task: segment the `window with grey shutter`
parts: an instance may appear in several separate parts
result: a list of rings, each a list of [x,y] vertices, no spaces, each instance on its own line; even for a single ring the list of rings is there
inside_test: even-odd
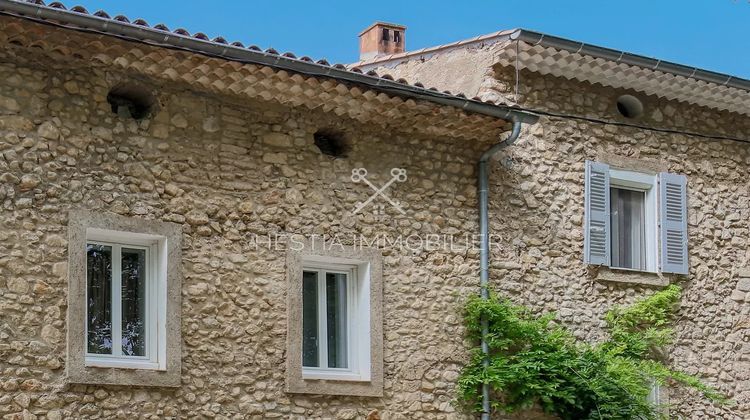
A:
[[[585,174],[585,201],[584,236],[584,262],[588,264],[610,266],[610,191],[609,166],[598,162],[586,161]]]
[[[660,271],[665,273],[688,274],[687,197],[686,193],[687,185],[686,176],[664,172],[659,174],[659,213],[660,245]]]

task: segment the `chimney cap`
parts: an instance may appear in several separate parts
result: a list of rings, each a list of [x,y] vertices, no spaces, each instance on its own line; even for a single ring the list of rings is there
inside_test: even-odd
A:
[[[377,26],[385,27],[391,29],[395,29],[406,30],[407,28],[406,26],[398,24],[390,23],[381,21],[377,21],[370,25],[359,33],[359,37],[360,37],[367,32],[373,28]]]

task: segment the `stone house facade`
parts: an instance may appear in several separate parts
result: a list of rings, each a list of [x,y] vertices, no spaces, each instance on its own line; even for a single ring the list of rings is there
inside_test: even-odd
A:
[[[286,418],[391,419],[464,417],[451,405],[456,378],[467,357],[458,310],[464,297],[477,291],[476,251],[468,246],[440,249],[378,247],[374,240],[477,232],[475,162],[481,151],[507,133],[510,118],[537,119],[528,113],[347,70],[343,67],[204,37],[78,8],[0,0],[0,376],[0,416],[7,419],[116,418]],[[353,170],[364,168],[371,185],[381,188],[396,174],[395,185],[382,193],[406,212],[402,214],[381,196],[357,212],[356,208],[375,193],[363,179],[353,180]],[[325,236],[324,245],[295,246]],[[354,318],[347,326],[341,314]]]
[[[721,389],[737,401],[736,407],[710,407],[691,395],[669,390],[675,413],[688,418],[744,418],[750,410],[748,311],[746,145],[726,138],[748,135],[746,114],[627,88],[602,86],[521,69],[496,62],[498,43],[454,51],[472,58],[470,67],[446,53],[412,66],[408,52],[395,64],[378,61],[357,64],[395,77],[371,75],[272,51],[258,51],[199,35],[75,8],[2,0],[0,4],[0,414],[6,418],[262,418],[413,419],[472,418],[452,405],[457,377],[468,356],[459,312],[465,297],[478,291],[476,161],[485,149],[507,136],[511,120],[525,122],[520,139],[496,160],[491,178],[492,285],[513,299],[541,310],[552,310],[583,339],[600,338],[601,316],[612,303],[627,303],[669,281],[680,281],[686,291],[670,361]],[[655,172],[667,171],[687,175],[689,275],[679,277],[598,269],[583,263],[585,160]],[[710,138],[546,115],[540,120],[515,106],[627,122],[612,102],[626,92],[640,98],[644,113],[639,125],[705,134]],[[464,76],[443,79],[430,63]],[[455,95],[424,89],[418,81],[463,94]],[[340,322],[339,314],[350,314],[350,324]]]
[[[524,130],[515,145],[501,151],[491,177],[491,231],[502,236],[505,247],[492,254],[492,287],[515,301],[542,311],[551,311],[580,338],[593,341],[602,337],[603,315],[612,305],[630,302],[672,282],[682,285],[684,291],[676,328],[676,343],[666,351],[669,362],[717,387],[737,403],[732,407],[715,407],[681,389],[667,389],[671,418],[748,418],[750,414],[750,305],[748,232],[748,159],[750,84],[745,80],[662,62],[619,52],[523,30],[511,30],[417,51],[382,55],[353,64],[359,68],[486,100],[499,100],[542,115],[540,122]],[[610,168],[648,174],[678,173],[686,180],[687,206],[687,275],[660,274],[660,269],[617,270],[614,261],[585,265],[586,161],[608,164]]]

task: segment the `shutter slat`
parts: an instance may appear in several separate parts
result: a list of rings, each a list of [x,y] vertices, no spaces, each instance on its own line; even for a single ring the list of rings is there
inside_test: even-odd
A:
[[[590,161],[586,161],[585,178],[584,252],[584,262],[588,264],[610,266],[610,189],[609,166],[605,164]]]
[[[665,273],[688,274],[689,269],[688,258],[687,213],[687,181],[686,176],[664,172],[659,174],[659,202],[660,224],[660,261],[661,271]]]

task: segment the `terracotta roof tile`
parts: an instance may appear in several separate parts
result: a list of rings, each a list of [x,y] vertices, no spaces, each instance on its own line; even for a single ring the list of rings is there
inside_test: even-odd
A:
[[[365,71],[392,66],[410,60],[423,60],[458,49],[498,44],[494,53],[495,63],[507,67],[524,69],[537,73],[619,88],[631,89],[664,98],[742,114],[750,115],[750,80],[730,75],[683,65],[658,59],[583,43],[523,29],[514,29],[496,32],[442,45],[394,54],[378,56],[351,64],[349,68],[358,67]]]
[[[83,6],[67,10],[61,2],[55,2],[47,5],[41,0],[0,0],[0,13],[18,18],[47,23],[66,29],[92,31],[157,47],[164,47],[163,41],[153,41],[162,36],[159,32],[173,35],[163,37],[167,44],[211,57],[226,60],[226,65],[236,69],[241,65],[255,66],[262,74],[275,73],[290,80],[300,79],[314,87],[318,85],[328,90],[330,84],[338,84],[337,89],[351,84],[351,90],[382,104],[388,102],[409,104],[415,114],[425,112],[425,105],[414,101],[419,100],[438,105],[439,114],[432,113],[423,115],[462,115],[463,124],[470,124],[463,130],[455,131],[452,124],[443,128],[436,128],[426,123],[418,126],[426,131],[449,130],[452,136],[477,138],[488,135],[495,139],[492,129],[499,120],[535,123],[538,117],[513,105],[500,102],[485,102],[454,95],[449,92],[441,93],[435,88],[426,88],[421,83],[407,84],[402,80],[396,82],[392,76],[387,74],[380,76],[375,72],[350,67],[343,64],[331,64],[325,59],[314,61],[308,57],[299,58],[291,53],[280,54],[273,47],[264,51],[254,45],[246,47],[240,42],[229,42],[220,36],[212,39],[200,31],[194,35],[181,27],[172,31],[164,24],[158,24],[152,27],[142,18],[132,23],[126,16],[120,15],[113,18],[107,13],[100,10],[91,15]],[[172,69],[162,73],[170,78],[179,77],[180,71]],[[118,64],[126,67],[130,64],[130,57],[119,57]],[[359,115],[360,109],[346,111],[346,106],[340,112]],[[294,99],[294,103],[306,103],[306,91],[304,96]],[[329,105],[332,109],[339,106],[342,99]],[[53,8],[59,11],[34,10],[34,8]],[[137,32],[128,31],[128,25],[139,28]],[[482,118],[492,118],[492,123],[482,123]],[[273,93],[265,92],[257,94],[264,98]],[[228,89],[236,87],[236,82],[229,82]],[[106,20],[116,22],[116,25],[106,25]],[[121,32],[141,35],[125,35]],[[100,57],[106,61],[108,57],[104,55]],[[150,68],[159,66],[156,62]],[[187,43],[191,48],[182,46]]]
[[[199,32],[192,35],[185,28],[179,28],[172,31],[164,24],[159,24],[151,26],[143,19],[137,19],[131,22],[128,17],[122,15],[118,15],[113,18],[105,11],[99,10],[92,14],[87,11],[83,6],[74,6],[68,11],[72,12],[94,16],[104,19],[146,27],[156,30],[168,32],[180,36],[188,37],[211,43],[231,46],[256,51],[263,51],[259,47],[252,45],[244,47],[243,43],[236,41],[230,43],[224,38],[220,36],[210,39],[206,34]],[[330,64],[326,59],[321,59],[314,62],[319,65],[331,67],[342,70],[346,70],[356,73],[391,81],[395,79],[389,74],[379,75],[373,71],[369,71],[365,73],[360,69],[356,67],[350,68],[346,65],[342,64]],[[47,4],[42,0],[24,0],[24,2],[57,9],[68,10],[64,4],[58,1]],[[299,58],[294,54],[290,52],[285,52],[283,56],[287,58],[307,62],[313,62],[312,59],[306,56]],[[398,82],[407,85],[423,89],[437,92],[439,89],[431,88],[425,88],[423,84],[417,83],[409,85],[404,79],[399,79]],[[268,48],[264,52],[268,54],[277,55],[282,55],[276,50],[272,48]],[[462,98],[464,96],[454,95],[445,90],[445,94]],[[506,104],[500,103],[491,103],[494,105],[503,106]]]

